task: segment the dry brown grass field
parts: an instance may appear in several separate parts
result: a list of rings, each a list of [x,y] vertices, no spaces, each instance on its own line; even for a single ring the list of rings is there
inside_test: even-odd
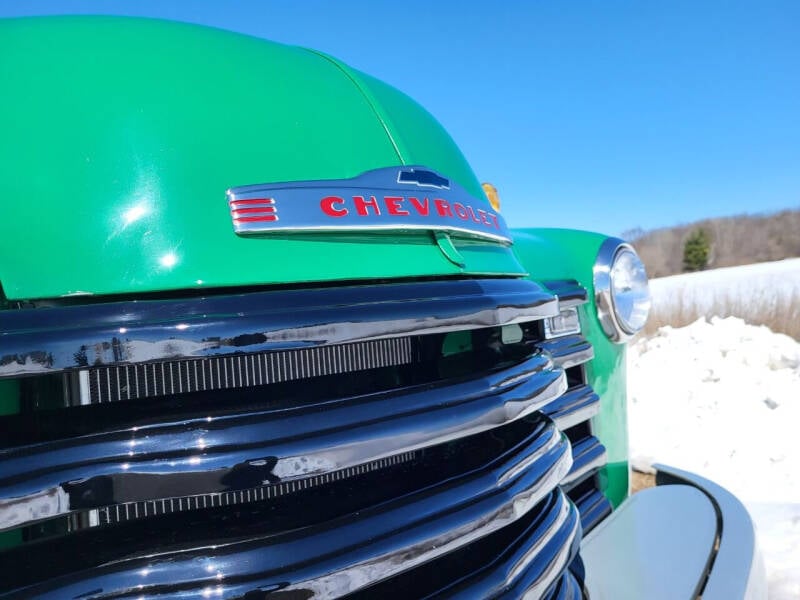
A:
[[[694,302],[676,302],[668,305],[662,304],[655,304],[649,318],[643,334],[647,336],[652,335],[661,327],[668,325],[674,327],[682,327],[690,324],[703,317],[708,318],[715,315],[723,318],[731,316],[738,317],[753,325],[764,325],[774,332],[786,334],[800,342],[800,291],[796,290],[791,293],[776,298],[770,290],[755,291],[751,298],[745,299],[732,294],[723,294],[715,297],[710,307],[700,307]]]

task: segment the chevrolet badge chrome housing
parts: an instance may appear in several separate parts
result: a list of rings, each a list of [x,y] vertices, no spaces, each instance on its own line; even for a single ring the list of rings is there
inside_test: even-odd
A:
[[[278,232],[364,232],[418,230],[443,231],[452,235],[486,239],[508,244],[513,243],[504,219],[481,199],[475,198],[455,182],[425,167],[408,166],[371,170],[351,179],[306,181],[242,186],[229,189],[227,195],[234,231],[240,235],[267,234]]]

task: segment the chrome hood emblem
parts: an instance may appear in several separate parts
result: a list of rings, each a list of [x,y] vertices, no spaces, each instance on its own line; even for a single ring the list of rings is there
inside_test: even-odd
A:
[[[486,239],[511,244],[511,237],[503,218],[483,200],[474,197],[456,183],[429,169],[415,167],[385,168],[369,171],[351,179],[305,181],[242,186],[228,189],[227,196],[234,231],[241,235],[266,234],[277,232],[342,231],[362,232],[423,230],[443,231],[453,235]]]

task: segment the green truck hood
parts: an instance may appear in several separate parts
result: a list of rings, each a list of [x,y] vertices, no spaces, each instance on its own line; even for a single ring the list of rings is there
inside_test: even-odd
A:
[[[456,181],[480,202],[489,205],[474,175],[449,135],[424,109],[396,90],[319,53],[205,27],[143,19],[104,17],[56,17],[0,21],[0,132],[0,190],[3,212],[0,222],[0,283],[8,299],[46,298],[77,294],[120,294],[179,289],[320,281],[524,272],[508,247],[492,242],[456,241],[463,267],[448,259],[427,231],[399,234],[342,234],[238,236],[233,232],[225,191],[230,187],[261,183],[352,178],[367,170],[399,165],[424,165]]]

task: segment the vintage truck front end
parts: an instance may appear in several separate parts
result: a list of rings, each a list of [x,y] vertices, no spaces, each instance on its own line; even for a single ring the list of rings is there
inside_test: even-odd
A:
[[[761,584],[752,525],[734,497],[695,477],[664,468],[660,476],[674,484],[628,499],[624,341],[643,324],[648,305],[645,274],[632,249],[619,240],[581,231],[508,229],[451,139],[431,116],[402,93],[325,55],[213,29],[141,19],[79,17],[11,20],[0,23],[2,212],[0,240],[0,597],[99,598],[203,597],[236,598],[420,597],[607,598],[624,596],[729,598],[758,593]]]

